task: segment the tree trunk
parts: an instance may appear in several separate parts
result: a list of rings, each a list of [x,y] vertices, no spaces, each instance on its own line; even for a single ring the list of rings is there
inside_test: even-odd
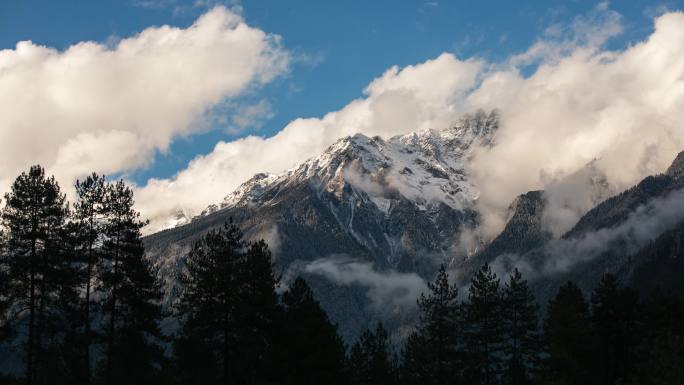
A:
[[[227,310],[225,310],[223,323],[224,329],[223,351],[224,355],[223,360],[223,372],[224,382],[223,380],[224,385],[229,385],[228,374],[229,374],[228,369],[228,364],[229,360],[228,355],[229,355],[228,332],[228,317]]]
[[[36,336],[35,341],[36,351],[35,355],[36,363],[44,365],[45,363],[45,359],[43,349],[43,333],[46,326],[45,315],[48,297],[47,291],[47,280],[46,275],[49,269],[48,255],[49,251],[48,242],[46,239],[42,255],[42,276],[40,281],[39,300],[38,313],[36,326]],[[34,368],[34,378],[37,384],[44,383],[44,374],[40,367],[36,365]],[[50,230],[48,228],[48,235]]]
[[[28,343],[27,354],[26,377],[27,384],[32,385],[34,374],[34,351],[35,317],[35,283],[36,275],[34,261],[36,253],[36,241],[35,234],[32,243],[31,250],[30,272],[29,283],[30,287],[29,292],[29,320]],[[34,225],[33,228],[38,227]]]
[[[90,297],[92,273],[92,269],[93,265],[92,256],[93,241],[89,238],[86,282],[85,301],[85,319],[84,342],[84,376],[85,384],[89,385],[91,380],[90,359],[90,350],[89,352],[90,344],[91,331],[90,316]],[[89,235],[91,236],[94,227],[92,213],[89,222]]]
[[[108,335],[107,361],[106,370],[106,385],[112,385],[112,372],[113,350],[115,329],[116,311],[117,290],[118,268],[119,247],[120,237],[120,230],[118,228],[116,238],[114,264],[113,268],[114,270],[114,282],[112,288],[112,293],[110,319]],[[118,222],[120,223],[120,217]]]
[[[32,385],[33,381],[33,364],[34,358],[33,354],[34,342],[34,332],[35,314],[34,310],[35,306],[35,273],[32,266],[29,281],[30,279],[29,306],[29,319],[28,342],[27,355],[26,376],[27,384]]]

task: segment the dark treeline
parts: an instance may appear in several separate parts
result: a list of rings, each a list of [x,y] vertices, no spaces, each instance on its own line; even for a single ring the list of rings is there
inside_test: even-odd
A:
[[[342,340],[303,279],[297,279],[281,294],[275,292],[280,280],[273,273],[270,251],[264,241],[246,242],[238,227],[231,223],[202,237],[187,255],[178,277],[180,290],[171,308],[162,310],[162,290],[154,267],[145,259],[141,231],[145,224],[133,207],[133,191],[121,181],[109,182],[102,176],[94,174],[75,184],[76,202],[69,204],[54,177],[48,177],[40,166],[35,166],[15,180],[0,213],[2,223],[0,263],[0,367],[13,373],[0,374],[0,384],[179,384],[346,384],[346,351]],[[170,320],[178,324],[171,336],[163,334],[159,325]]]
[[[429,292],[419,299],[420,321],[404,346],[398,379],[400,383],[421,385],[451,383],[474,384],[575,384],[579,385],[632,384],[684,384],[684,304],[680,299],[661,291],[656,291],[642,301],[632,289],[622,286],[613,275],[604,275],[588,300],[573,282],[565,283],[549,303],[543,318],[527,283],[515,269],[503,286],[487,264],[472,278],[465,301],[459,301],[457,287],[449,283],[445,268],[441,269],[434,282],[429,285]],[[388,371],[388,377],[396,376],[395,372]]]
[[[230,222],[204,235],[191,249],[179,270],[179,288],[169,309],[161,310],[162,289],[153,266],[146,261],[140,230],[145,224],[133,207],[133,191],[121,181],[111,182],[96,174],[76,183],[76,201],[70,205],[53,177],[48,177],[38,165],[16,178],[1,210],[0,297],[0,367],[8,367],[2,360],[13,360],[15,372],[0,377],[0,384],[203,384],[363,385],[512,384],[683,384],[684,376],[684,304],[676,297],[658,290],[645,300],[607,274],[588,298],[571,282],[564,284],[542,313],[522,275],[516,270],[502,282],[485,264],[473,278],[466,293],[460,294],[443,267],[418,300],[419,320],[400,348],[395,345],[381,323],[371,327],[352,346],[346,347],[305,281],[299,277],[283,290],[272,266],[270,251],[264,241],[247,242],[238,227]],[[163,334],[159,325],[173,319],[173,335]]]
[[[2,222],[2,250],[0,262],[0,307],[2,311],[3,350],[18,354],[22,358],[24,373],[21,382],[29,384],[149,383],[154,377],[154,370],[163,363],[162,337],[158,324],[161,314],[159,303],[161,296],[154,272],[145,259],[140,230],[145,224],[133,208],[133,191],[121,181],[109,184],[102,176],[94,175],[76,183],[77,202],[70,206],[55,179],[47,176],[41,166],[35,166],[17,178],[4,198],[4,206],[0,215]]]

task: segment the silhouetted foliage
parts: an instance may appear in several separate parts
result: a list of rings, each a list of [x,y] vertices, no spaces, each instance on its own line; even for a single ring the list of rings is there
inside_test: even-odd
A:
[[[353,385],[386,385],[395,384],[397,381],[395,374],[394,362],[388,334],[381,323],[378,323],[374,330],[367,330],[361,335],[356,343],[351,348],[348,362],[350,383]]]
[[[638,354],[634,371],[634,377],[627,383],[643,385],[671,385],[684,383],[684,322],[684,303],[681,298],[657,287],[643,304],[642,317],[642,336],[640,345],[636,350]]]
[[[442,266],[427,291],[418,298],[418,322],[400,347],[402,335],[391,335],[379,322],[374,329],[365,331],[347,353],[343,342],[304,279],[296,278],[288,289],[278,295],[279,278],[274,275],[270,250],[264,241],[247,241],[233,221],[205,234],[185,257],[178,277],[180,289],[166,323],[176,334],[165,337],[160,331],[162,290],[155,270],[146,258],[140,231],[145,224],[133,206],[133,191],[121,181],[110,183],[96,173],[76,183],[76,201],[71,210],[54,177],[48,177],[39,165],[18,176],[5,198],[0,233],[0,349],[24,362],[11,373],[0,373],[0,384],[189,384],[379,385],[399,383],[425,385],[452,383],[517,385],[528,384],[596,385],[617,384],[684,384],[684,302],[671,292],[656,290],[645,300],[611,274],[604,275],[587,300],[578,286],[568,281],[548,304],[541,328],[539,308],[527,282],[516,268],[503,285],[487,264],[472,277],[466,299],[459,299],[457,284],[450,282],[446,267]],[[395,362],[394,349],[402,349],[400,364]],[[672,258],[672,248],[664,248],[668,258]]]
[[[345,359],[345,348],[343,342],[337,333],[337,327],[331,323],[326,314],[315,299],[313,293],[310,288],[302,278],[297,278],[282,296],[282,303],[284,307],[283,323],[278,338],[276,355],[274,361],[277,365],[274,382],[279,384],[288,385],[343,384],[347,382],[344,377]]]
[[[449,283],[446,267],[442,266],[433,282],[428,283],[429,293],[421,295],[418,301],[419,313],[419,321],[413,333],[409,336],[403,351],[402,378],[408,384],[420,384],[425,385],[451,382],[460,377],[461,363],[462,359],[461,350],[461,307],[458,301],[458,290],[456,286]]]
[[[504,370],[503,379],[505,384],[516,385],[529,384],[536,377],[539,364],[539,356],[541,339],[539,327],[539,308],[530,289],[518,269],[514,269],[504,287],[503,300],[503,316],[502,325],[504,337]]]
[[[596,373],[600,382],[605,384],[624,383],[632,377],[640,335],[639,324],[639,309],[637,294],[629,288],[623,288],[614,275],[608,274],[603,276],[600,282],[591,295],[592,325],[598,339],[596,343],[601,355],[601,373]]]
[[[54,177],[46,177],[42,166],[32,166],[28,173],[23,173],[14,181],[10,193],[5,195],[5,206],[2,211],[2,219],[6,232],[6,254],[4,260],[7,280],[4,286],[10,321],[19,329],[26,330],[22,348],[24,355],[27,384],[45,384],[57,364],[54,349],[63,337],[65,312],[63,306],[73,294],[70,266],[66,262],[61,238],[68,213],[66,201]]]
[[[181,378],[191,381],[195,375],[203,377],[206,384],[219,383],[228,384],[232,375],[231,359],[238,353],[232,348],[236,345],[237,313],[239,299],[238,282],[239,270],[245,247],[241,231],[231,223],[218,230],[210,232],[194,245],[185,262],[185,269],[179,277],[181,289],[176,308],[178,315],[183,317],[176,350]],[[200,356],[208,362],[193,365]],[[203,349],[207,352],[195,357],[191,354]],[[206,373],[198,373],[198,369],[204,369]]]
[[[237,336],[236,361],[239,382],[246,384],[262,384],[272,374],[268,369],[271,365],[278,324],[281,319],[281,310],[275,289],[278,282],[272,270],[271,254],[265,242],[261,240],[249,244],[239,266],[239,299],[237,308],[236,327]]]
[[[473,277],[469,290],[468,302],[464,303],[464,313],[465,317],[464,328],[465,349],[467,358],[465,376],[468,383],[475,384],[491,385],[497,382],[502,369],[503,345],[504,336],[503,323],[503,294],[500,287],[500,281],[486,263]]]
[[[273,356],[275,334],[281,311],[275,291],[277,280],[272,271],[270,251],[264,241],[249,243],[244,241],[240,228],[229,222],[221,229],[210,232],[195,244],[186,261],[185,271],[180,275],[181,291],[176,308],[177,313],[183,317],[181,329],[175,348],[178,364],[179,376],[189,382],[204,377],[204,383],[229,383],[233,381],[246,384],[263,383],[271,373],[265,370]]]
[[[79,318],[77,324],[75,347],[80,355],[80,364],[73,369],[78,383],[89,384],[92,378],[91,367],[91,348],[97,335],[93,331],[93,323],[95,316],[101,310],[93,299],[94,283],[100,282],[102,249],[104,238],[104,230],[106,210],[105,201],[107,186],[104,176],[93,174],[81,181],[76,181],[75,188],[77,199],[73,206],[70,233],[72,238],[73,256],[80,269],[79,273],[80,288],[83,292],[83,296]]]
[[[575,284],[569,282],[560,288],[555,298],[550,301],[547,310],[547,317],[544,322],[544,337],[548,356],[544,363],[544,382],[551,384],[597,384],[596,371],[597,354],[595,346],[595,337],[592,332],[591,317],[588,304],[581,291]]]
[[[155,377],[156,368],[162,363],[162,348],[153,340],[161,338],[158,322],[161,318],[161,309],[159,303],[162,296],[154,269],[145,258],[140,229],[146,224],[139,219],[140,215],[133,207],[133,191],[120,180],[106,188],[104,201],[105,219],[103,226],[104,240],[101,259],[102,266],[101,281],[97,289],[102,309],[103,333],[106,347],[104,358],[100,364],[100,380],[106,384],[149,384]]]

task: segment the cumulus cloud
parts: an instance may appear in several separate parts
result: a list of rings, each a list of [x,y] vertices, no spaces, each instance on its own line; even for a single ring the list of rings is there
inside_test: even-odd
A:
[[[655,18],[655,29],[648,38],[621,51],[608,51],[602,48],[605,41],[622,30],[621,17],[602,2],[588,15],[581,16],[567,26],[557,25],[527,51],[500,63],[489,63],[476,59],[461,60],[447,53],[426,62],[403,68],[393,67],[367,85],[362,97],[323,117],[294,120],[272,137],[249,136],[230,142],[219,142],[211,153],[197,157],[183,170],[170,179],[153,179],[138,189],[138,201],[145,215],[153,220],[150,230],[164,226],[164,219],[170,211],[182,209],[197,212],[207,205],[217,201],[256,172],[279,172],[319,153],[341,136],[361,133],[386,137],[430,127],[441,128],[453,123],[465,112],[477,109],[499,109],[501,116],[501,128],[497,134],[495,147],[476,150],[468,170],[480,193],[477,205],[484,221],[476,239],[490,239],[502,228],[510,202],[519,194],[548,187],[550,200],[560,211],[547,213],[545,223],[556,235],[561,233],[599,197],[578,195],[576,201],[571,193],[554,197],[553,193],[567,191],[553,186],[596,159],[594,166],[614,191],[626,188],[649,174],[661,172],[684,146],[684,15],[675,11]],[[531,63],[536,63],[536,69],[526,76],[522,70]],[[583,186],[575,179],[571,191],[582,191]]]
[[[92,42],[80,42],[61,51],[26,41],[18,42],[15,48],[0,51],[0,138],[4,148],[0,155],[0,186],[5,190],[17,173],[35,163],[40,163],[66,184],[93,170],[108,174],[128,172],[148,165],[156,151],[166,151],[173,139],[207,129],[205,118],[212,107],[238,96],[247,90],[270,81],[287,70],[289,54],[280,47],[279,38],[247,25],[239,15],[223,7],[217,7],[199,17],[188,29],[165,26],[148,28],[136,35],[122,39],[111,45]],[[243,116],[234,118],[236,127],[243,126],[269,112],[267,104],[258,104]]]
[[[486,220],[484,229],[491,236],[501,228],[507,206],[514,197],[529,190],[545,188],[549,175],[560,177],[574,173],[595,158],[595,165],[618,190],[631,186],[647,175],[664,171],[677,153],[684,147],[684,13],[668,13],[656,19],[654,32],[644,41],[618,52],[601,51],[594,47],[578,47],[559,60],[542,63],[532,75],[525,77],[515,67],[496,70],[485,77],[477,89],[469,95],[468,101],[475,105],[500,109],[503,123],[492,149],[481,149],[474,158],[471,171],[481,191],[478,205]]]
[[[386,137],[426,128],[444,128],[466,113],[480,108],[500,110],[501,125],[493,147],[475,150],[467,170],[480,192],[476,205],[484,224],[473,239],[491,239],[503,226],[508,206],[519,193],[546,188],[550,204],[543,223],[556,234],[560,234],[601,196],[579,194],[591,178],[572,179],[569,187],[559,182],[578,172],[591,161],[613,191],[624,189],[648,175],[663,171],[684,145],[684,13],[670,12],[657,16],[651,36],[620,51],[606,51],[603,43],[623,30],[621,17],[603,1],[591,12],[565,25],[553,25],[531,48],[500,63],[489,63],[477,58],[461,59],[447,53],[404,69],[394,66],[369,83],[361,97],[319,118],[297,118],[272,137],[247,136],[233,141],[217,143],[212,152],[198,156],[170,179],[151,179],[136,188],[137,206],[151,222],[148,232],[165,227],[178,210],[194,216],[210,203],[215,203],[257,172],[280,172],[318,154],[341,136],[361,133]],[[238,14],[218,6],[185,29],[166,26],[151,28],[110,46],[86,41],[61,51],[20,41],[15,49],[0,51],[0,138],[4,146],[0,158],[0,187],[6,188],[9,180],[32,163],[40,162],[64,181],[94,170],[111,174],[134,170],[148,164],[156,151],[165,151],[175,138],[207,129],[211,108],[230,100],[250,88],[270,81],[288,68],[289,56],[279,45],[278,38],[245,24]],[[273,112],[265,99],[224,120],[227,131],[257,124]]]
[[[348,286],[357,285],[367,288],[367,295],[375,309],[389,309],[398,310],[416,307],[416,300],[420,294],[427,290],[427,286],[424,280],[415,273],[401,273],[394,271],[381,272],[374,270],[372,264],[365,262],[360,262],[347,258],[338,256],[319,259],[312,262],[305,266],[305,272],[322,275],[336,284]]]
[[[425,128],[448,126],[460,114],[459,109],[482,67],[483,63],[476,60],[461,61],[449,54],[444,54],[418,65],[403,68],[393,67],[369,84],[364,91],[364,97],[354,100],[338,111],[331,112],[320,118],[295,119],[273,137],[248,136],[231,142],[219,141],[211,153],[197,157],[190,162],[188,167],[169,179],[151,179],[137,190],[137,201],[144,215],[152,220],[149,231],[166,226],[169,212],[189,210],[191,214],[196,214],[209,204],[217,202],[243,182],[258,172],[280,172],[318,154],[340,137],[357,133],[372,135],[390,136]]]

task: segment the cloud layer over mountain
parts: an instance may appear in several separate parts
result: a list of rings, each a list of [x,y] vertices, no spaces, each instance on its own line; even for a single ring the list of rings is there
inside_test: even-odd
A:
[[[152,180],[138,191],[140,206],[150,218],[163,218],[170,210],[183,209],[196,212],[207,204],[217,201],[257,171],[279,172],[317,154],[339,137],[356,133],[389,136],[430,127],[442,128],[456,121],[461,114],[480,108],[501,110],[502,124],[493,149],[483,149],[476,154],[470,171],[481,191],[478,206],[486,219],[481,236],[488,239],[501,228],[509,204],[517,194],[555,184],[584,167],[593,160],[614,191],[627,187],[647,175],[663,171],[678,151],[684,148],[684,15],[676,12],[662,15],[655,20],[655,30],[646,40],[621,51],[609,51],[602,48],[606,40],[622,31],[620,17],[601,2],[591,14],[577,18],[571,25],[554,27],[527,51],[500,63],[487,63],[477,58],[462,60],[446,53],[420,64],[403,68],[393,67],[369,84],[362,97],[323,117],[294,120],[275,136],[267,138],[252,136],[230,142],[219,142],[211,153],[198,157],[172,179]],[[555,233],[562,233],[587,209],[596,203],[580,196],[581,201],[573,202],[562,196],[562,212],[547,214],[548,219],[558,218],[558,222],[546,221]],[[527,77],[522,70],[531,64],[538,65]],[[574,190],[586,187],[573,185]]]
[[[338,284],[346,286],[355,285],[367,288],[367,294],[374,311],[397,311],[415,308],[417,298],[428,289],[425,281],[415,273],[401,273],[393,271],[381,272],[374,270],[371,263],[356,261],[352,259],[339,256],[318,259],[305,266],[304,270],[309,273],[321,275]]]
[[[497,257],[492,264],[493,270],[500,276],[505,277],[509,275],[513,268],[518,268],[528,279],[534,279],[543,276],[571,271],[577,264],[593,260],[612,250],[620,250],[625,255],[632,255],[651,242],[659,235],[681,223],[684,218],[684,190],[676,190],[666,196],[655,198],[637,208],[622,222],[613,227],[608,227],[586,233],[574,238],[555,239],[534,252],[544,257],[536,261],[537,265],[530,263],[529,256],[525,257],[515,254],[504,254]]]
[[[393,67],[369,84],[364,91],[365,97],[352,101],[341,109],[327,114],[321,118],[303,118],[292,121],[276,135],[268,138],[250,136],[230,142],[218,142],[211,153],[195,158],[186,168],[170,179],[152,179],[138,191],[137,198],[145,214],[153,220],[160,219],[151,225],[163,225],[162,219],[167,217],[170,210],[189,210],[195,214],[207,205],[219,201],[240,184],[258,172],[280,172],[318,154],[340,137],[357,133],[387,136],[432,127],[446,127],[460,114],[466,93],[476,80],[477,75],[482,69],[483,63],[475,60],[461,61],[447,53],[422,64],[401,69]]]
[[[663,172],[678,152],[684,147],[684,13],[670,13],[657,18],[654,32],[648,39],[620,52],[603,51],[593,46],[578,47],[562,58],[544,61],[533,75],[524,78],[515,69],[497,70],[487,75],[480,86],[468,97],[471,104],[483,107],[501,108],[503,125],[497,137],[497,146],[492,150],[483,150],[476,156],[473,169],[482,191],[480,205],[490,216],[493,232],[500,228],[500,214],[514,196],[529,190],[543,188],[550,182],[576,171],[595,158],[597,167],[618,190],[624,189],[648,175]]]
[[[60,51],[26,41],[18,42],[15,49],[0,50],[0,140],[3,146],[0,155],[0,186],[5,192],[13,177],[32,164],[39,163],[56,175],[62,183],[69,184],[77,177],[94,171],[110,174],[135,170],[148,164],[156,151],[166,151],[173,139],[206,130],[204,119],[208,110],[216,104],[238,96],[251,88],[268,82],[287,70],[290,55],[280,47],[279,38],[247,25],[240,16],[223,7],[217,7],[198,18],[189,28],[153,27],[112,44],[81,42]],[[264,108],[251,109],[249,119]]]
[[[672,12],[657,16],[651,36],[621,51],[606,50],[605,42],[622,31],[621,16],[610,10],[607,3],[600,3],[590,14],[579,17],[568,25],[554,25],[528,50],[499,63],[489,63],[479,58],[462,59],[448,53],[412,66],[390,68],[367,85],[361,97],[319,118],[296,118],[272,137],[247,136],[230,142],[218,142],[210,153],[198,156],[182,170],[169,179],[151,179],[135,189],[138,207],[152,222],[147,231],[163,228],[178,209],[192,215],[218,201],[256,172],[279,172],[321,152],[340,136],[361,133],[386,137],[426,128],[443,128],[474,109],[500,109],[501,123],[494,148],[477,150],[469,170],[480,191],[477,205],[485,220],[480,236],[488,239],[502,227],[508,205],[517,195],[536,188],[564,192],[561,181],[596,159],[595,165],[613,191],[621,190],[647,175],[663,171],[684,143],[684,13]],[[166,26],[151,28],[111,45],[83,41],[62,51],[20,41],[15,49],[0,51],[0,138],[4,146],[0,156],[0,185],[4,190],[17,173],[32,163],[42,163],[65,184],[92,170],[111,174],[135,170],[149,163],[156,151],[165,151],[175,138],[206,130],[206,111],[286,72],[291,57],[280,45],[278,37],[245,24],[241,17],[220,6],[200,17],[192,26],[184,29]],[[546,214],[548,227],[559,235],[595,202],[583,195],[576,200],[567,193],[553,200],[558,211]],[[272,113],[266,104],[245,109],[246,116],[231,118],[237,126]],[[585,189],[580,178],[571,183],[576,192]]]

